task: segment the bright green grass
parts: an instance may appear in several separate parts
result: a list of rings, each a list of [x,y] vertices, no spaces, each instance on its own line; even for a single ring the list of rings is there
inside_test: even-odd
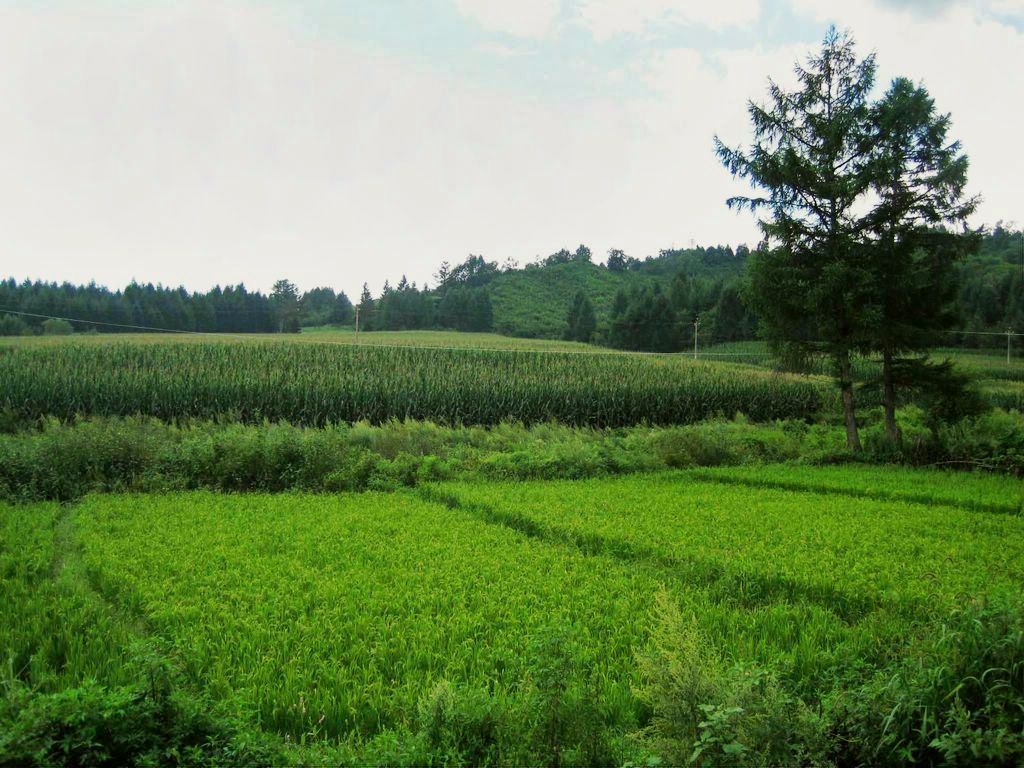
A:
[[[965,595],[975,595],[993,587],[1020,588],[1024,583],[1024,519],[892,500],[884,502],[845,495],[735,486],[705,481],[683,472],[603,480],[441,486],[459,505],[477,506],[522,527],[531,527],[549,539],[578,542],[590,549],[642,560],[659,560],[674,572],[689,572],[695,580],[727,584],[726,595],[741,594],[748,586],[754,598],[821,601],[853,620],[879,606],[909,616],[922,608],[949,609]]]
[[[410,725],[419,704],[442,679],[464,689],[487,691],[520,712],[531,705],[522,698],[530,676],[529,645],[550,629],[569,635],[576,669],[583,671],[607,725],[624,733],[637,725],[635,654],[648,642],[655,596],[665,589],[708,633],[727,656],[777,665],[810,697],[828,690],[836,669],[894,650],[909,625],[884,613],[845,619],[832,591],[759,592],[755,578],[729,585],[643,558],[627,563],[611,554],[590,554],[489,522],[472,511],[455,510],[405,494],[238,496],[195,493],[160,496],[96,496],[79,505],[76,515],[83,566],[93,584],[123,613],[133,616],[172,647],[191,684],[223,702],[234,702],[266,728],[296,737],[314,731],[341,739],[371,737],[383,729]]]
[[[178,648],[188,678],[218,699],[238,699],[266,728],[297,736],[316,729],[331,736],[366,735],[411,721],[419,701],[442,679],[511,699],[523,680],[527,644],[544,627],[566,628],[577,640],[609,718],[624,726],[633,718],[632,676],[633,656],[655,587],[651,577],[577,555],[411,496],[374,494],[339,496],[225,496],[197,493],[162,496],[90,497],[76,513],[86,569],[101,591]]]
[[[87,678],[123,682],[125,649],[137,636],[153,635],[183,670],[188,684],[271,730],[296,739],[312,733],[355,744],[391,728],[411,727],[422,703],[441,680],[500,699],[510,712],[530,713],[531,643],[553,629],[569,637],[574,668],[598,706],[602,725],[623,734],[643,724],[644,710],[635,698],[636,655],[649,641],[655,597],[662,592],[694,618],[724,659],[769,663],[812,703],[861,666],[885,663],[928,621],[970,598],[1024,586],[1024,517],[963,509],[962,502],[992,502],[1003,490],[1002,479],[931,472],[882,473],[874,489],[864,468],[776,468],[810,490],[764,488],[758,475],[736,468],[730,482],[704,481],[696,470],[603,480],[515,483],[447,484],[416,494],[266,495],[178,494],[91,496],[69,510],[50,504],[0,507],[1,655],[13,659],[18,676],[46,691]],[[895,499],[900,488],[933,492],[928,504]],[[860,488],[880,498],[856,498],[847,491]]]
[[[825,686],[833,668],[888,649],[908,627],[887,614],[845,616],[834,591],[784,584],[780,590],[752,571],[731,582],[690,569],[670,568],[647,554],[625,563],[613,552],[588,556],[571,547],[486,521],[472,510],[453,510],[409,495],[277,496],[228,496],[194,493],[162,496],[95,496],[78,505],[74,516],[83,569],[92,584],[125,615],[133,616],[173,647],[191,682],[221,701],[236,701],[265,727],[297,737],[314,729],[332,736],[370,736],[384,728],[408,724],[422,698],[443,678],[514,702],[526,680],[529,641],[550,627],[565,631],[573,637],[579,669],[587,669],[609,723],[628,730],[637,714],[631,687],[635,682],[635,654],[647,640],[654,596],[664,588],[688,609],[729,656],[777,664],[811,694]],[[620,489],[595,485],[591,491],[602,498]],[[551,499],[561,498],[565,485],[550,484]],[[881,636],[879,622],[890,625]]]
[[[0,503],[0,661],[4,666],[3,673],[27,682],[36,690],[52,691],[80,684],[89,678],[111,683],[125,682],[124,672],[119,663],[123,652],[135,636],[134,629],[88,589],[75,558],[69,555],[75,546],[70,528],[60,505],[53,503],[10,505]]]
[[[763,466],[720,467],[691,470],[688,474],[696,478],[758,489],[773,488],[844,495],[885,500],[898,500],[1013,514],[1020,514],[1024,506],[1024,482],[1011,476],[978,472],[970,473],[933,469],[913,469],[905,467],[853,465],[820,467],[767,465]]]
[[[841,658],[859,658],[875,644],[869,632],[849,629],[826,608],[810,604],[732,605],[716,600],[705,588],[668,577],[656,567],[583,554],[406,494],[245,496],[185,493],[165,496],[98,496],[87,499],[68,518],[54,505],[0,507],[11,564],[25,561],[40,578],[4,595],[8,624],[0,652],[29,660],[18,676],[45,692],[95,677],[105,682],[125,682],[127,650],[139,634],[153,634],[194,689],[268,728],[298,740],[313,733],[355,744],[392,727],[411,726],[419,706],[441,681],[497,699],[514,718],[532,716],[531,677],[539,672],[530,647],[552,631],[568,637],[574,679],[596,708],[595,725],[624,735],[642,724],[643,710],[635,698],[635,654],[647,641],[655,596],[665,588],[728,651],[797,668],[800,658],[823,679]],[[68,656],[50,647],[52,637],[79,638],[81,647]],[[46,579],[54,564],[63,559],[76,578]],[[13,581],[25,573],[21,565],[9,569]],[[42,546],[37,556],[29,545],[38,537]]]

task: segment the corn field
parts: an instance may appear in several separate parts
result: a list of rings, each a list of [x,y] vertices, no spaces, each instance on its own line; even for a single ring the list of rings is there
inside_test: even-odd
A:
[[[246,422],[283,421],[312,426],[362,420],[378,423],[391,419],[429,420],[442,424],[490,425],[506,421],[533,423],[555,420],[571,425],[614,427],[631,425],[692,423],[717,414],[732,416],[739,411],[755,421],[809,417],[823,405],[823,389],[813,380],[672,357],[377,347],[348,347],[305,343],[167,344],[113,344],[0,347],[0,410],[24,419],[48,415],[68,420],[81,415],[149,415],[169,421],[192,418],[230,418]]]

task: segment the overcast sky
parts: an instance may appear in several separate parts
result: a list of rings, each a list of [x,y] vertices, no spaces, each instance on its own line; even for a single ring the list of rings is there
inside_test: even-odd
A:
[[[751,138],[745,101],[763,98],[768,75],[786,83],[794,61],[817,48],[829,22],[854,33],[860,54],[877,51],[880,87],[899,74],[925,83],[971,159],[970,190],[984,197],[975,224],[1024,220],[1024,0],[864,0],[842,4],[820,0],[333,0],[0,1],[0,275],[123,286],[133,279],[201,289],[233,282],[264,290],[285,276],[304,289],[325,284],[355,295],[366,280],[376,294],[386,278],[429,281],[441,260],[460,261],[470,253],[522,262],[586,242],[599,260],[614,246],[640,258],[674,245],[757,242],[753,218],[726,210],[723,199],[738,190],[712,154],[713,134],[737,145]]]

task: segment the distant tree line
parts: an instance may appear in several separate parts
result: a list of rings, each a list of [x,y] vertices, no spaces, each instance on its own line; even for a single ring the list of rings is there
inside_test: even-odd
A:
[[[490,295],[485,286],[501,272],[498,265],[472,253],[464,262],[453,267],[444,261],[436,274],[438,285],[433,291],[425,284],[421,289],[403,275],[394,288],[386,281],[380,296],[374,300],[368,286],[364,284],[359,304],[360,326],[361,330],[398,330],[443,329],[462,331],[487,332],[493,329],[493,313]]]
[[[0,321],[0,332],[7,334],[41,332],[45,318],[30,315],[40,315],[79,319],[104,324],[92,326],[104,332],[132,332],[132,326],[206,332],[270,332],[275,330],[274,314],[268,296],[247,290],[244,285],[216,287],[205,293],[189,292],[184,289],[133,283],[122,290],[111,290],[92,283],[81,287],[67,283],[16,281],[10,279],[0,283],[0,308],[31,314],[23,316],[5,314]],[[91,326],[82,323],[74,330],[86,330]]]
[[[957,264],[959,284],[958,301],[959,315],[957,329],[968,331],[1001,331],[1009,329],[1024,333],[1024,229],[1016,231],[999,222],[991,231],[981,238],[977,255]],[[960,343],[976,346],[999,346],[1005,344],[1004,340],[990,336],[965,335]]]
[[[530,273],[569,264],[586,264],[623,277],[607,319],[599,320],[586,285],[575,291],[564,315],[563,338],[598,343],[621,349],[671,352],[692,349],[695,325],[701,345],[750,339],[757,336],[758,317],[744,290],[752,251],[745,245],[664,249],[658,255],[637,260],[618,249],[609,250],[605,264],[594,264],[591,249],[582,244],[574,250],[563,249],[525,265],[522,269]],[[158,285],[133,283],[121,291],[93,285],[6,280],[0,282],[0,309],[111,324],[91,326],[87,323],[44,326],[45,318],[0,313],[0,335],[67,332],[94,329],[104,332],[130,332],[132,325],[183,331],[245,333],[296,332],[302,327],[326,326],[354,327],[356,309],[346,294],[324,286],[302,292],[289,280],[278,281],[269,295],[248,290],[244,285],[216,287],[202,294]],[[463,331],[492,331],[495,325],[491,294],[493,280],[519,268],[512,262],[502,266],[475,254],[458,264],[442,263],[435,275],[436,287],[418,286],[403,276],[393,288],[389,282],[376,298],[365,285],[358,302],[361,330],[449,329]],[[1022,233],[1000,223],[979,238],[977,254],[960,261],[950,281],[959,284],[955,328],[972,331],[1024,330],[1024,270],[1021,266]],[[998,346],[1006,341],[994,336],[949,336],[951,345]]]
[[[757,319],[753,311],[741,299],[741,278],[719,279],[695,278],[680,269],[665,289],[659,282],[628,290],[619,289],[612,308],[607,340],[609,345],[617,348],[648,351],[671,352],[692,348],[695,332],[700,343],[707,344],[751,339],[755,338]]]
[[[0,312],[0,335],[14,335],[95,330],[122,334],[143,328],[196,332],[243,333],[264,333],[299,330],[299,324],[351,324],[353,315],[352,305],[344,293],[336,294],[331,288],[318,288],[299,295],[295,286],[287,281],[278,281],[271,295],[250,291],[243,285],[216,287],[204,293],[150,284],[132,283],[123,290],[111,290],[93,283],[83,286],[37,281],[18,282],[10,279],[0,282],[0,310],[12,310],[20,314]],[[84,322],[74,323],[47,321],[47,317],[67,318]]]
[[[734,249],[727,245],[662,250],[657,256],[637,260],[618,249],[611,249],[602,267],[613,273],[634,275],[642,279],[618,290],[606,325],[598,322],[592,298],[583,287],[574,293],[566,312],[562,338],[632,350],[672,352],[692,349],[695,331],[701,346],[757,338],[758,316],[746,292],[746,268],[753,251],[741,244]],[[388,282],[376,299],[365,285],[360,303],[362,330],[447,329],[465,331],[490,331],[494,320],[489,285],[502,274],[517,268],[472,255],[456,266],[444,261],[435,275],[436,287],[418,287],[403,276],[394,288]],[[961,330],[1024,328],[1024,272],[1019,267],[1020,234],[1000,225],[980,236],[978,255],[959,264],[960,299],[956,309]],[[594,264],[591,249],[581,244],[575,250],[563,249],[524,265],[525,271],[543,270],[565,264]],[[978,336],[967,339],[974,346],[999,345],[999,338]],[[323,324],[303,314],[303,325]],[[963,342],[950,335],[950,344]]]

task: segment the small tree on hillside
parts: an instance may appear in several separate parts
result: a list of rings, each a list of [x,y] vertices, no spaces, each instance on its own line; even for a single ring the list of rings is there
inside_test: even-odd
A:
[[[592,259],[592,252],[590,248],[583,244],[580,244],[572,257],[572,261],[583,263],[590,263]]]
[[[625,349],[665,352],[677,351],[682,348],[683,340],[679,319],[667,294],[662,291],[660,285],[653,284],[627,294],[620,290],[614,301],[610,318],[609,339],[613,346]]]
[[[343,291],[337,294],[330,316],[330,324],[340,326],[347,326],[352,324],[354,319],[354,311],[352,303]]]
[[[358,321],[358,329],[366,331],[373,330],[375,317],[374,318],[375,303],[367,283],[364,283],[362,289],[358,306],[358,312],[353,319]]]
[[[625,253],[620,249],[609,249],[606,265],[608,270],[612,272],[621,273],[627,271],[627,259]]]
[[[567,325],[564,335],[564,339],[589,343],[596,328],[596,319],[593,306],[586,294],[581,290],[576,293],[569,308],[566,321]]]
[[[271,298],[279,333],[297,333],[300,329],[300,309],[299,292],[295,285],[287,280],[283,279],[276,281],[272,289]]]

